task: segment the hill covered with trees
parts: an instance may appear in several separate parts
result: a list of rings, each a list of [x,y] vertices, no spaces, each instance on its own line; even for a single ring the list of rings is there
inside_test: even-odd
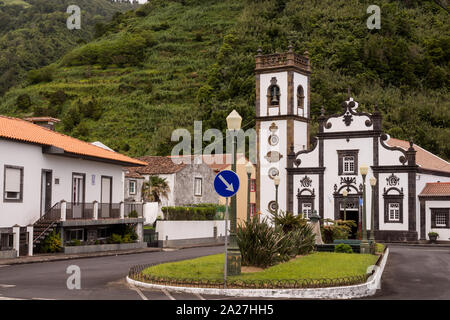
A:
[[[396,138],[405,139],[413,137],[416,143],[446,159],[450,159],[450,121],[449,86],[450,36],[447,11],[435,1],[395,1],[381,0],[377,3],[381,8],[381,29],[369,30],[366,25],[368,1],[358,0],[220,0],[186,0],[170,1],[154,0],[134,11],[115,15],[110,23],[96,25],[96,40],[78,46],[52,65],[29,73],[26,81],[7,92],[0,101],[0,113],[17,116],[50,115],[63,119],[57,129],[85,140],[100,140],[116,150],[135,156],[147,154],[169,154],[173,145],[170,141],[171,131],[178,127],[192,128],[194,120],[203,119],[203,130],[214,128],[225,129],[225,116],[234,108],[244,117],[243,124],[248,128],[254,125],[255,82],[254,75],[254,57],[259,46],[266,53],[286,51],[290,42],[297,52],[309,51],[313,70],[311,81],[311,103],[313,120],[317,118],[323,104],[328,114],[338,112],[349,87],[362,109],[371,112],[377,103],[384,116],[384,130]]]
[[[114,13],[139,7],[128,3],[116,3],[104,0],[0,0],[0,96],[11,87],[18,83],[24,78],[27,71],[45,66],[56,61],[71,49],[81,44],[91,41],[94,37],[96,25],[110,20]],[[69,16],[66,12],[69,5],[78,5],[81,10],[81,30],[68,30],[66,22]]]

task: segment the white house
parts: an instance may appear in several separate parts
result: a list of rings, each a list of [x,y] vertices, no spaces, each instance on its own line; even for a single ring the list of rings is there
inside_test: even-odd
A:
[[[64,244],[75,239],[85,242],[101,241],[122,224],[133,224],[141,227],[143,218],[137,217],[128,217],[127,207],[124,203],[124,176],[123,167],[145,165],[143,162],[105,149],[53,131],[51,126],[44,127],[21,119],[0,116],[0,188],[1,192],[0,207],[0,252],[5,256],[19,254],[32,254],[34,245],[38,244],[51,230],[61,231],[61,237]]]
[[[444,182],[450,182],[450,163],[412,143],[392,138],[381,131],[382,116],[375,106],[374,114],[358,112],[358,103],[350,97],[342,105],[342,113],[326,117],[323,110],[319,120],[319,132],[311,149],[309,149],[310,103],[310,78],[311,70],[308,56],[299,56],[291,50],[287,53],[267,55],[258,54],[256,58],[256,128],[258,136],[257,149],[258,160],[257,171],[257,209],[266,215],[277,208],[307,215],[316,209],[321,218],[342,219],[345,205],[347,218],[361,223],[360,200],[363,196],[363,189],[365,184],[367,229],[374,228],[376,239],[388,241],[414,241],[428,239],[428,232],[438,226],[441,240],[448,240],[450,207],[448,187],[445,194],[428,195],[428,183],[440,185]],[[374,188],[374,222],[371,226],[372,191],[368,179],[373,176],[378,180]],[[359,168],[364,164],[370,168],[364,185]],[[278,175],[280,179],[277,202],[273,177]],[[344,189],[349,194],[344,197]]]

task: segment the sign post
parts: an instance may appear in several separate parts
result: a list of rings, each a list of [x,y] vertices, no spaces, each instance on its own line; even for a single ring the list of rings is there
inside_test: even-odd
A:
[[[216,175],[214,182],[214,186],[216,193],[221,196],[226,198],[225,224],[225,250],[224,273],[224,287],[226,288],[227,275],[230,271],[228,267],[228,259],[230,258],[228,255],[228,208],[229,198],[235,195],[239,189],[240,183],[239,178],[235,172],[230,170],[223,170]]]

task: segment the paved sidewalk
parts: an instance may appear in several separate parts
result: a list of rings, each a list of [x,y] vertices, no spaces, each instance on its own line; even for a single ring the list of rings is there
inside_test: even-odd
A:
[[[383,241],[383,244],[390,246],[414,247],[418,247],[437,248],[450,248],[450,242],[444,243],[430,244],[432,243],[403,243],[399,242],[385,243]]]
[[[78,254],[66,254],[62,253],[52,254],[37,254],[33,256],[28,256],[20,257],[12,259],[0,259],[0,265],[8,265],[23,264],[45,262],[54,261],[58,261],[74,259],[87,258],[100,257],[133,254],[151,252],[158,252],[163,250],[163,248],[158,248],[150,247],[148,248],[144,248],[128,250],[113,251],[101,252],[88,253]]]

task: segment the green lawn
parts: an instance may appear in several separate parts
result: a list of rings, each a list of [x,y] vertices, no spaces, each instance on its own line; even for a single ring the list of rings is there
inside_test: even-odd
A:
[[[367,267],[376,263],[378,256],[365,254],[349,254],[339,253],[317,252],[288,262],[276,265],[259,272],[249,273],[231,277],[230,279],[255,280],[262,280],[301,279],[337,278],[362,275],[366,273]],[[224,263],[224,254],[218,254],[177,262],[163,264],[150,267],[144,270],[144,273],[157,277],[170,278],[189,279],[219,280],[223,279]]]

